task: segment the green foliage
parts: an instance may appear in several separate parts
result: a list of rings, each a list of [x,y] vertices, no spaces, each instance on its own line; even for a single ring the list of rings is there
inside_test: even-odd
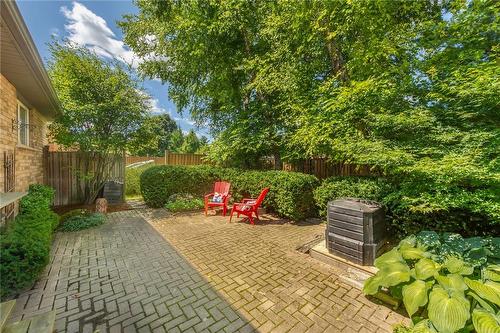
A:
[[[174,195],[170,197],[165,206],[168,210],[174,212],[178,212],[196,210],[204,208],[204,201],[200,198],[194,198],[192,195],[180,194],[178,195]]]
[[[0,296],[4,298],[32,285],[42,271],[49,260],[49,256],[53,230],[57,226],[58,218],[56,214],[49,209],[53,199],[54,193],[53,189],[42,185],[31,185],[29,189],[29,194],[21,199],[20,208],[20,212],[16,219],[10,223],[6,231],[0,235],[0,255],[2,263],[0,266],[0,273],[1,277],[0,282]]]
[[[168,200],[173,194],[184,193],[190,194],[194,196],[200,196],[209,193],[213,190],[213,184],[218,178],[218,170],[203,166],[194,166],[190,167],[182,166],[154,166],[144,171],[140,176],[141,192],[145,202],[148,206],[155,207],[161,207],[165,205]]]
[[[327,203],[332,200],[345,197],[355,198],[359,198],[367,200],[371,200],[383,203],[386,195],[390,193],[391,187],[388,182],[381,178],[369,177],[332,177],[324,180],[319,187],[314,190],[314,197],[316,204],[319,208],[321,216],[326,217]]]
[[[146,156],[164,156],[165,151],[187,153],[197,153],[206,150],[208,145],[208,140],[204,135],[200,138],[195,134],[194,130],[190,130],[185,136],[177,123],[166,113],[163,114],[153,115],[146,117],[140,127],[133,135],[128,150],[131,155]]]
[[[186,136],[184,138],[183,143],[179,150],[180,152],[185,153],[195,153],[201,148],[201,144],[194,130],[190,130]]]
[[[365,294],[374,295],[383,287],[397,298],[401,298],[406,309],[415,324],[412,328],[399,327],[394,331],[411,333],[428,332],[456,332],[472,324],[477,332],[496,332],[499,323],[497,314],[500,309],[500,283],[498,250],[496,246],[500,238],[483,238],[477,237],[465,239],[456,234],[442,234],[426,231],[402,240],[398,246],[376,259],[375,265],[379,270],[376,275],[366,281],[363,290]],[[396,290],[402,290],[401,294]]]
[[[132,145],[143,124],[150,108],[149,97],[140,89],[137,81],[127,69],[118,61],[106,62],[94,53],[86,48],[68,43],[64,44],[55,42],[49,46],[53,57],[49,62],[49,74],[61,104],[62,112],[50,126],[51,134],[57,143],[66,147],[75,148],[87,153],[82,163],[83,169],[78,175],[85,181],[85,197],[87,203],[92,203],[106,182],[109,169],[113,167],[116,159],[115,155],[121,156]],[[94,164],[96,160],[100,162]]]
[[[155,164],[150,164],[146,165],[132,168],[125,168],[125,196],[137,196],[141,195],[140,184],[140,177],[142,173],[145,170],[153,166]]]
[[[168,83],[169,94],[180,108],[187,111],[200,123],[208,123],[214,134],[214,141],[208,153],[209,160],[227,166],[254,167],[261,157],[280,157],[284,160],[323,156],[332,160],[376,167],[399,186],[388,200],[399,234],[417,232],[423,227],[442,231],[463,230],[472,233],[500,227],[500,169],[498,147],[500,143],[498,40],[499,15],[497,2],[493,0],[405,1],[198,1],[168,2],[139,0],[137,14],[127,15],[121,23],[126,43],[138,54],[148,57],[139,67],[142,73]]]
[[[381,177],[332,177],[325,179],[322,183],[314,192],[315,201],[319,208],[321,216],[325,216],[328,201],[343,197],[354,197],[381,202],[386,208],[386,214],[388,223],[397,234],[403,237],[409,234],[418,232],[422,230],[435,230],[441,232],[458,232],[465,235],[481,235],[496,234],[500,226],[492,221],[488,220],[483,213],[479,214],[465,208],[465,206],[450,208],[444,212],[428,212],[412,209],[405,201],[408,197],[404,186],[408,186],[393,178],[388,179]]]
[[[281,216],[297,220],[316,215],[316,209],[313,198],[313,189],[318,186],[318,180],[313,176],[300,173],[276,171],[246,171],[235,169],[204,166],[155,166],[144,171],[141,176],[141,190],[144,200],[149,206],[156,207],[164,206],[170,196],[179,193],[187,193],[197,197],[212,192],[214,182],[218,180],[224,180],[232,183],[231,192],[235,200],[250,196],[255,198],[265,186],[271,188],[263,205],[270,210],[274,211]]]
[[[61,218],[61,222],[58,230],[65,232],[71,232],[86,229],[93,227],[98,226],[106,222],[106,216],[101,213],[94,213],[87,210],[81,209],[77,209],[64,214]]]

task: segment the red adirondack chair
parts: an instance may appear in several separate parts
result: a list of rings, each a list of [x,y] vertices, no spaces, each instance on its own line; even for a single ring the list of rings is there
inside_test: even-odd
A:
[[[211,193],[204,196],[205,206],[205,217],[207,214],[208,208],[210,207],[223,206],[223,215],[226,216],[227,208],[227,204],[230,197],[229,191],[230,189],[231,183],[222,181],[218,182],[215,182],[214,187],[214,191]],[[218,202],[213,201],[214,194],[217,193],[222,196],[222,201]]]
[[[235,211],[239,216],[241,214],[247,216],[251,224],[254,225],[254,220],[252,216],[254,213],[257,219],[259,219],[258,213],[258,209],[269,191],[269,187],[262,190],[262,191],[256,199],[243,199],[243,201],[239,203],[234,203],[230,215],[230,222]]]

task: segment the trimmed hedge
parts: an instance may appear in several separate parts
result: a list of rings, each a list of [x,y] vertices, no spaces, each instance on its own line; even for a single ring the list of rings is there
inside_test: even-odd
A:
[[[58,226],[58,216],[50,210],[50,206],[54,197],[54,190],[46,186],[36,184],[30,186],[28,195],[21,199],[20,204],[20,210],[19,214],[0,237],[0,255],[2,263],[0,266],[0,296],[3,298],[30,286],[34,283],[48,262],[53,231]]]
[[[381,178],[369,177],[356,177],[333,177],[325,179],[319,187],[314,190],[314,198],[319,209],[320,216],[326,217],[327,207],[328,202],[335,199],[348,197],[353,198],[359,198],[367,200],[371,200],[383,203],[385,196],[391,192],[392,188],[387,181]]]
[[[318,179],[314,176],[301,173],[278,171],[247,171],[236,169],[212,167],[206,166],[155,166],[144,171],[141,176],[141,191],[146,204],[152,207],[163,207],[171,195],[181,193],[190,194],[194,196],[200,196],[212,191],[214,182],[218,180],[224,180],[232,183],[231,191],[233,199],[237,201],[244,197],[250,196],[256,197],[264,187],[269,187],[270,191],[263,205],[268,209],[275,212],[279,215],[293,220],[297,220],[316,215],[316,208],[313,197],[313,191],[319,184]]]
[[[153,164],[150,164],[142,166],[133,168],[126,168],[125,173],[125,196],[138,196],[141,194],[140,187],[140,177],[142,173],[149,168],[153,166]]]

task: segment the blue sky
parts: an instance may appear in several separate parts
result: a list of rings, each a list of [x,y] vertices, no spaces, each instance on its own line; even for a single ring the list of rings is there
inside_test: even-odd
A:
[[[122,59],[128,63],[137,64],[139,60],[135,55],[122,41],[122,31],[117,27],[116,22],[121,19],[123,14],[135,13],[139,12],[131,1],[34,1],[18,0],[17,3],[43,60],[47,61],[50,57],[47,45],[53,36],[57,38],[68,38],[93,50],[102,57]],[[157,80],[145,80],[143,85],[152,97],[153,112],[158,113],[168,112],[178,123],[185,132],[193,128],[199,135],[209,136],[207,130],[203,128],[199,129],[195,127],[188,114],[181,115],[177,112],[175,104],[168,98],[167,87]]]

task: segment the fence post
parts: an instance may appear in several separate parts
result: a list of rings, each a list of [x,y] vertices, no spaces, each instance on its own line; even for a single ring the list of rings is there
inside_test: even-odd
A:
[[[168,152],[166,149],[164,152],[164,165],[167,165],[167,160]]]

